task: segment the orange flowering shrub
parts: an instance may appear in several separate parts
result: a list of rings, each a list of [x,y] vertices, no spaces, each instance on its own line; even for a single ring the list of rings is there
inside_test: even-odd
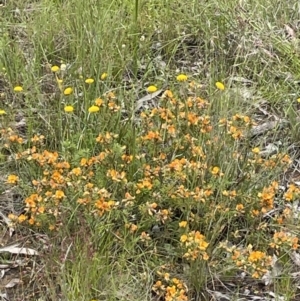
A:
[[[116,243],[130,244],[136,252],[148,251],[156,256],[159,262],[164,260],[167,247],[177,261],[187,262],[191,268],[200,263],[216,270],[220,263],[231,266],[236,271],[243,271],[255,278],[261,278],[271,267],[271,258],[268,252],[271,247],[278,252],[298,249],[298,237],[282,230],[270,236],[266,215],[270,223],[283,224],[293,217],[292,209],[288,207],[276,215],[271,215],[277,203],[289,204],[299,196],[299,189],[292,183],[286,192],[279,194],[279,180],[275,177],[275,170],[286,170],[291,163],[289,155],[281,153],[267,157],[261,153],[260,148],[249,144],[249,132],[255,124],[251,117],[240,113],[230,116],[221,116],[221,112],[212,112],[212,103],[199,95],[196,83],[185,85],[187,78],[178,82],[186,92],[186,98],[178,97],[170,90],[166,90],[160,98],[158,107],[143,111],[131,120],[122,117],[123,104],[114,93],[110,92],[100,97],[93,97],[94,101],[79,109],[75,107],[67,114],[63,112],[62,148],[49,150],[44,135],[35,135],[26,141],[11,130],[2,130],[2,142],[6,149],[12,151],[15,162],[31,171],[29,176],[15,173],[8,176],[6,185],[19,185],[30,179],[27,189],[28,193],[24,200],[25,212],[19,216],[11,216],[12,222],[59,231],[68,226],[76,228],[83,218],[94,227],[107,227],[109,233],[113,233]],[[165,273],[153,284],[152,291],[166,301],[188,301],[186,284],[182,281]],[[219,249],[225,249],[229,258],[226,264],[219,255]],[[253,246],[258,240],[253,238],[257,232],[261,235],[266,243]],[[254,229],[255,234],[243,232],[246,227]],[[94,84],[89,80],[88,92],[92,93]],[[232,243],[231,248],[221,242],[226,239]],[[248,247],[241,247],[246,238]],[[72,98],[73,89],[67,97]]]

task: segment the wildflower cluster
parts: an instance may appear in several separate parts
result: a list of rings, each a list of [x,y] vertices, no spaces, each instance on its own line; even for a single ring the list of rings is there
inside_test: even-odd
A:
[[[67,96],[68,102],[66,99],[67,104],[65,105],[64,110],[67,113],[73,113],[75,109],[73,104],[71,104],[72,100],[71,94],[72,95],[73,95],[75,90],[73,89],[75,88],[70,85],[64,83],[69,80],[68,79],[69,75],[67,71],[68,68],[66,64],[61,64],[61,66],[60,67],[56,65],[51,66],[51,70],[54,74],[55,79],[59,89],[64,96]],[[94,103],[96,104],[89,106],[88,110],[88,113],[95,113],[99,111],[101,105],[96,102]],[[95,79],[91,77],[89,77],[84,80],[84,82],[87,86],[91,86],[95,83]],[[98,81],[104,81],[108,77],[108,73],[103,73],[100,77]],[[78,88],[81,90],[85,90],[84,86],[82,86]],[[80,78],[82,79],[83,77],[80,73]]]
[[[286,192],[285,192],[283,197],[284,199],[285,200],[290,202],[295,200],[296,199],[300,196],[300,188],[295,185],[296,184],[291,183],[291,185],[290,183]]]
[[[250,117],[246,115],[236,114],[229,120],[225,118],[221,118],[219,121],[219,126],[221,127],[225,127],[228,135],[230,135],[233,139],[238,140],[242,139],[243,138],[247,135],[247,133],[255,123]]]
[[[288,232],[282,231],[278,232],[276,231],[273,236],[273,240],[270,244],[270,246],[276,250],[276,249],[295,250],[299,248],[298,240],[299,242],[299,240],[297,236],[295,236]]]
[[[4,148],[9,149],[14,152],[18,150],[19,149],[18,145],[21,145],[25,143],[24,138],[19,135],[16,131],[11,128],[5,128],[7,129],[2,129],[0,130],[1,136],[1,141]]]
[[[76,203],[86,208],[92,214],[100,216],[111,210],[118,204],[111,198],[111,194],[104,188],[99,189],[92,181],[94,176],[93,167],[105,161],[108,153],[104,151],[88,159],[81,158],[79,166],[72,165],[68,162],[59,157],[58,153],[45,150],[39,153],[34,145],[32,148],[16,155],[16,160],[22,160],[42,169],[42,178],[32,180],[34,192],[25,199],[26,209],[28,217],[28,223],[31,225],[42,226],[41,221],[45,222],[44,215],[48,216],[49,229],[53,229],[57,227],[61,221],[61,206],[69,202]],[[125,176],[120,176],[116,170],[108,170],[107,175],[114,181],[126,180]],[[17,177],[12,175],[7,179],[11,183],[16,183]],[[22,218],[22,222],[26,220]]]
[[[207,248],[210,244],[206,242],[205,237],[206,236],[202,235],[199,231],[193,231],[187,234],[182,235],[180,239],[181,243],[183,247],[186,251],[183,256],[185,258],[188,260],[192,260],[193,261],[199,258],[204,260],[208,260],[209,258],[208,254],[205,252]]]
[[[272,265],[272,257],[265,252],[257,250],[253,250],[253,246],[249,245],[245,248],[234,246],[228,247],[228,242],[221,242],[220,247],[227,251],[231,259],[239,270],[244,271],[249,274],[254,278],[260,278],[268,272]]]
[[[278,189],[278,182],[274,181],[268,187],[264,187],[262,192],[259,192],[258,195],[259,199],[260,197],[260,202],[261,212],[264,213],[265,213],[273,209],[274,205],[274,201],[275,195]]]
[[[187,287],[184,282],[180,280],[177,278],[171,278],[169,273],[159,272],[158,271],[158,275],[163,279],[155,282],[156,283],[152,286],[152,290],[156,293],[155,294],[161,298],[165,298],[162,300],[169,301],[188,301],[187,291],[188,293]]]
[[[245,222],[251,227],[267,235],[261,219],[274,208],[279,186],[278,181],[266,177],[277,168],[284,171],[292,162],[288,155],[281,153],[267,157],[263,155],[258,147],[245,143],[249,132],[255,124],[251,117],[239,112],[230,117],[212,114],[210,100],[202,98],[200,84],[194,82],[187,84],[188,77],[182,74],[177,76],[177,81],[186,97],[179,97],[169,89],[163,92],[157,107],[141,111],[139,125],[122,119],[121,108],[122,104],[118,96],[109,91],[100,96],[93,89],[96,79],[89,77],[82,81],[80,88],[64,85],[66,70],[64,66],[56,67],[51,69],[57,79],[64,106],[60,111],[64,122],[62,130],[62,148],[50,150],[44,135],[36,135],[26,140],[8,129],[3,129],[1,139],[6,148],[10,150],[16,163],[32,172],[25,199],[25,213],[19,216],[9,216],[16,223],[58,231],[66,226],[65,220],[76,220],[69,225],[80,225],[82,216],[94,226],[108,225],[109,233],[113,233],[117,244],[121,242],[158,255],[168,245],[176,254],[176,260],[184,260],[192,267],[200,263],[213,269],[223,260],[215,256],[216,242],[226,239],[233,242],[232,247],[223,246],[230,257],[229,262],[235,269],[245,271],[257,279],[266,273],[271,264],[268,251],[271,247],[280,252],[285,249],[298,247],[297,237],[279,232],[273,238],[269,235],[265,248],[250,245],[242,249],[239,233]],[[182,281],[164,272],[153,286],[154,293],[168,301],[187,301],[187,287]],[[291,185],[281,200],[290,204],[299,194],[298,187]],[[6,180],[7,185],[18,185],[29,180],[20,174],[12,173]],[[74,95],[79,88],[90,97],[82,107]],[[277,216],[271,222],[290,217],[291,213],[286,208],[284,217]],[[219,93],[226,88],[223,83],[216,83]],[[147,93],[156,93],[156,86],[148,86]],[[102,75],[98,82],[105,80],[107,75]],[[254,242],[249,237],[249,244]]]

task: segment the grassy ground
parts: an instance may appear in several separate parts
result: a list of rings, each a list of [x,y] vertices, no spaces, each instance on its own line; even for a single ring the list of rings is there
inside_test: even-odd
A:
[[[21,254],[14,249],[0,249],[1,267],[0,294],[10,300],[119,300],[157,300],[170,301],[201,300],[237,300],[244,296],[272,297],[276,300],[299,300],[297,289],[299,220],[298,216],[299,180],[297,161],[299,155],[300,3],[295,0],[202,1],[192,0],[185,3],[167,0],[132,1],[54,0],[11,0],[0,4],[0,66],[1,184],[1,247],[18,244]]]

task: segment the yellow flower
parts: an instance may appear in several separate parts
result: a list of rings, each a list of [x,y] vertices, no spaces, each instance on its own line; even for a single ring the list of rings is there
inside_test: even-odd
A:
[[[54,66],[51,67],[51,71],[54,72],[58,72],[60,70],[59,66],[54,65]]]
[[[242,211],[244,209],[244,205],[243,204],[240,204],[236,205],[236,210],[238,211]]]
[[[94,79],[90,78],[86,79],[85,82],[86,84],[90,84],[94,83]]]
[[[50,225],[48,229],[51,231],[53,231],[55,229],[55,225]]]
[[[81,175],[82,171],[81,171],[80,167],[76,167],[78,168],[73,168],[71,172],[73,173],[71,174],[75,174],[73,175],[77,176]]]
[[[100,80],[105,80],[107,78],[108,74],[107,73],[103,73],[100,78],[102,79]]]
[[[297,102],[300,103],[300,98],[297,98]]]
[[[138,226],[134,224],[131,224],[130,227],[130,231],[131,233],[135,232],[138,228]]]
[[[13,214],[9,214],[8,217],[11,221],[17,221],[18,217],[17,215]]]
[[[89,113],[94,113],[99,111],[99,107],[94,105],[92,106],[88,109]]]
[[[188,81],[186,80],[188,79],[187,75],[183,74],[180,74],[176,77],[177,81],[182,82]]]
[[[217,88],[218,89],[223,91],[224,89],[225,91],[225,87],[224,84],[220,82],[216,82],[216,84],[215,84]]]
[[[64,107],[64,111],[67,113],[70,113],[74,111],[74,107],[70,105]]]
[[[14,88],[14,92],[22,92],[23,90],[24,89],[20,86],[15,86]]]
[[[219,174],[220,170],[220,168],[216,166],[214,167],[213,168],[211,172],[214,176],[215,175]]]
[[[101,98],[97,98],[95,101],[95,104],[98,106],[100,106],[104,104],[104,102]]]
[[[34,218],[30,218],[28,222],[30,225],[34,225],[35,221],[35,219]]]
[[[73,93],[73,89],[70,87],[66,88],[64,91],[64,95],[69,95]]]
[[[182,235],[180,239],[181,242],[183,243],[187,241],[188,237],[187,235]]]
[[[179,227],[184,228],[187,226],[187,221],[182,221],[179,223]]]
[[[11,184],[15,184],[19,181],[19,177],[15,175],[11,174],[12,175],[9,175],[7,179],[7,183]]]
[[[21,214],[18,218],[18,222],[22,223],[23,222],[27,220],[27,217],[23,214]]]
[[[255,154],[259,154],[260,150],[258,147],[256,147],[252,149],[252,152]]]
[[[260,251],[252,251],[248,257],[248,261],[252,263],[255,262],[256,262],[264,258],[265,257],[265,253]]]
[[[152,85],[148,87],[147,90],[148,93],[153,93],[157,91],[157,87],[153,85]]]
[[[0,110],[0,115],[5,115],[6,113],[6,111],[1,109]]]
[[[55,198],[57,199],[61,199],[65,197],[65,195],[63,191],[61,190],[57,190],[55,193]]]

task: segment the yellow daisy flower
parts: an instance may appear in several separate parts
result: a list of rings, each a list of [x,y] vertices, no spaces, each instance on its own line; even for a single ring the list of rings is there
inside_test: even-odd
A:
[[[21,86],[15,86],[14,88],[14,92],[22,92],[23,91],[23,87]]]
[[[85,82],[86,84],[90,84],[94,83],[94,79],[90,78],[86,79]]]
[[[107,73],[103,73],[100,78],[101,80],[105,80],[107,78],[108,74]]]
[[[67,113],[72,113],[74,111],[74,107],[70,105],[64,107],[64,111]]]
[[[216,82],[216,84],[215,84],[217,88],[218,89],[222,91],[225,90],[225,87],[223,83],[221,82]]]
[[[58,72],[60,69],[60,67],[55,65],[51,67],[51,71],[54,72]]]
[[[153,85],[151,85],[147,88],[147,92],[149,93],[153,93],[157,91],[157,87]]]
[[[99,111],[99,107],[94,105],[92,106],[88,109],[89,113],[94,113]]]
[[[186,80],[188,79],[187,75],[183,74],[180,74],[176,77],[177,81],[182,82],[188,81]]]
[[[71,87],[67,87],[64,91],[64,95],[67,95],[65,96],[70,95],[73,93],[73,89]]]

